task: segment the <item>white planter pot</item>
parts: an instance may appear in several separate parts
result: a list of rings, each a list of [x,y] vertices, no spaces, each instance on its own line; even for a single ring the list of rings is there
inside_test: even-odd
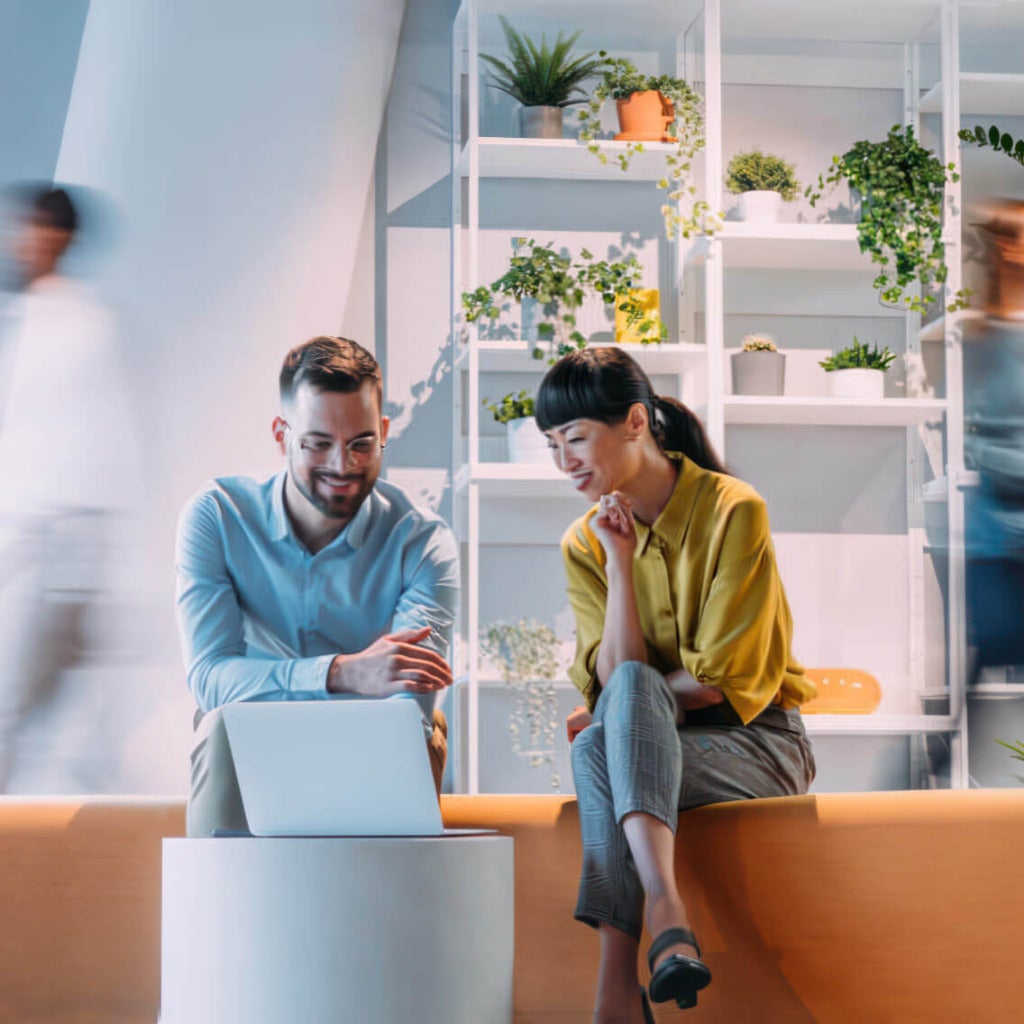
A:
[[[508,422],[508,444],[510,461],[514,463],[543,464],[550,463],[551,459],[547,439],[538,427],[533,417],[525,417]]]
[[[778,213],[781,203],[781,195],[777,192],[768,190],[763,192],[759,190],[741,193],[739,203],[739,216],[743,221],[764,222],[776,222],[778,218]]]
[[[884,398],[884,372],[876,369],[854,368],[827,372],[828,392],[831,397],[841,398],[880,399]]]
[[[732,383],[733,395],[783,396],[784,392],[785,370],[785,357],[782,353],[767,351],[743,351],[731,354]]]

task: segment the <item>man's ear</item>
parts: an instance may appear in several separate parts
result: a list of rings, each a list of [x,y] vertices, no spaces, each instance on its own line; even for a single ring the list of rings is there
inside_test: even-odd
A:
[[[390,424],[390,417],[382,415],[381,420],[381,444],[382,448],[386,445]]]
[[[279,416],[274,419],[272,426],[272,431],[274,439],[279,451],[282,455],[286,454],[285,439],[285,433],[288,427],[287,422]]]

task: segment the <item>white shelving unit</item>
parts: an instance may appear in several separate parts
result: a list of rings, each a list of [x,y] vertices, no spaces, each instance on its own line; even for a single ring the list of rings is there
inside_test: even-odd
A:
[[[959,86],[958,95],[960,113],[966,115],[978,115],[990,117],[1007,116],[1021,116],[1024,112],[1024,74],[963,72],[958,75]],[[921,113],[943,113],[943,90],[940,82],[934,86],[921,97],[920,107]]]
[[[941,420],[948,409],[948,403],[941,399],[842,399],[811,397],[799,398],[777,397],[723,396],[724,419],[726,424],[877,427],[897,427]]]
[[[670,147],[661,143],[649,143],[630,165],[628,179],[615,160],[616,153],[625,150],[625,143],[610,143],[603,147],[609,156],[608,163],[601,163],[582,143],[569,139],[557,140],[480,137],[474,147],[480,176],[486,178],[518,178],[556,180],[624,180],[657,181],[664,173],[664,151]],[[467,143],[460,156],[459,173],[468,178],[471,146]]]
[[[974,313],[940,316],[922,326],[919,315],[901,315],[908,354],[942,346],[943,388],[940,395],[851,402],[822,396],[753,398],[727,394],[726,274],[765,270],[793,276],[826,270],[869,281],[874,269],[858,247],[856,224],[828,222],[819,208],[814,221],[756,225],[728,219],[718,233],[660,257],[663,312],[677,302],[679,334],[666,345],[629,348],[650,374],[676,378],[680,395],[704,413],[712,442],[728,459],[731,428],[789,429],[811,438],[830,428],[886,429],[906,439],[907,670],[896,682],[908,692],[889,712],[863,716],[807,716],[808,731],[818,736],[917,737],[938,733],[950,736],[953,786],[967,785],[965,703],[964,490],[977,483],[963,465],[961,334]],[[662,146],[650,144],[625,175],[613,159],[603,165],[576,140],[530,140],[481,134],[481,18],[490,19],[487,52],[496,52],[496,14],[503,13],[528,34],[585,28],[581,46],[635,55],[643,49],[640,12],[633,12],[626,40],[616,43],[618,4],[565,0],[555,8],[528,0],[463,0],[454,22],[452,93],[453,147],[452,362],[456,376],[453,455],[456,527],[464,552],[463,610],[455,669],[466,677],[469,719],[461,785],[473,793],[479,786],[479,702],[481,679],[474,642],[480,627],[482,503],[566,500],[573,492],[554,467],[511,465],[481,458],[481,375],[506,374],[536,381],[548,364],[529,358],[534,343],[518,338],[488,341],[459,319],[461,292],[490,279],[481,273],[484,226],[506,221],[482,214],[482,192],[490,183],[542,182],[655,182],[663,175]],[[677,68],[704,93],[708,146],[701,159],[702,194],[713,209],[723,209],[723,89],[737,83],[820,89],[845,87],[901,89],[904,122],[920,127],[923,114],[941,114],[940,155],[959,166],[960,112],[988,116],[1024,113],[1024,74],[959,72],[957,0],[864,0],[853,23],[846,7],[805,0],[770,6],[758,0],[678,0],[673,4],[641,4],[653,20],[653,48],[664,71],[672,49]],[[928,660],[925,579],[944,574],[946,646],[938,668]],[[961,219],[957,186],[947,192],[944,230],[951,295],[961,286]],[[948,536],[941,569],[932,565],[924,527],[924,507],[943,518]],[[926,714],[907,709],[939,692],[948,696],[949,714]],[[788,45],[819,47],[803,62],[786,60]],[[509,221],[509,233],[548,234],[548,229]],[[816,125],[794,122],[793,132],[809,140]],[[934,81],[921,86],[922,66],[938,68]],[[883,115],[876,125],[878,138],[889,128]],[[769,140],[751,140],[772,152]],[[860,67],[853,55],[865,46]]]

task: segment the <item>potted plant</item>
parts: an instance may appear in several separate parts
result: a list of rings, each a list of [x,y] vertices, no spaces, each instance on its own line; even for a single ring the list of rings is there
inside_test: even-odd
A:
[[[814,207],[826,191],[845,179],[851,188],[851,206],[860,205],[858,232],[860,248],[881,268],[874,282],[882,303],[923,313],[936,300],[928,291],[942,285],[946,279],[945,251],[942,239],[944,190],[946,182],[960,180],[953,163],[943,165],[933,152],[919,145],[912,127],[895,125],[882,142],[859,141],[842,156],[833,156],[830,171],[819,176],[816,186],[808,186],[804,193]],[[949,312],[967,307],[968,293],[962,288],[947,306]],[[916,282],[920,285],[920,294],[908,293],[907,288]]]
[[[514,688],[516,695],[515,705],[509,721],[509,730],[513,752],[528,759],[532,768],[547,765],[551,774],[551,787],[557,791],[562,783],[554,765],[555,739],[559,725],[556,691],[553,682],[559,671],[556,636],[550,628],[535,621],[522,619],[516,622],[498,622],[481,631],[479,638],[481,654],[495,665],[503,682]]]
[[[740,395],[780,396],[784,394],[785,356],[779,352],[773,339],[766,335],[748,334],[743,339],[741,351],[731,355],[733,394]]]
[[[795,175],[794,167],[775,155],[763,153],[757,149],[734,155],[727,166],[726,187],[729,192],[740,194],[739,217],[745,221],[773,222],[777,220],[779,207],[782,201],[789,202],[796,198],[800,185]]]
[[[491,284],[462,294],[465,321],[496,320],[502,315],[501,301],[532,299],[539,303],[545,318],[538,326],[538,340],[547,342],[547,354],[550,362],[572,350],[585,347],[587,340],[577,328],[576,314],[588,295],[596,295],[625,314],[630,327],[637,326],[642,343],[660,343],[668,334],[660,317],[650,315],[649,310],[630,292],[640,284],[642,269],[634,253],[616,261],[598,260],[585,248],[576,259],[554,249],[551,242],[543,246],[532,239],[514,238],[514,248],[508,271]],[[545,358],[545,349],[539,345],[532,350],[535,358]]]
[[[880,350],[877,344],[870,348],[854,336],[852,345],[839,350],[818,364],[828,373],[828,388],[830,396],[846,398],[880,399],[884,397],[884,374],[897,356],[887,346]]]
[[[603,164],[608,162],[609,153],[599,142],[602,132],[600,116],[603,105],[609,100],[615,99],[621,130],[614,138],[627,144],[614,155],[621,168],[627,170],[634,155],[643,151],[645,140],[668,143],[665,153],[666,173],[657,185],[668,193],[668,200],[662,207],[667,236],[688,238],[700,234],[712,234],[718,225],[718,218],[712,215],[707,201],[695,199],[696,188],[691,179],[693,160],[706,143],[701,98],[683,79],[667,75],[647,75],[640,73],[635,64],[626,58],[608,58],[588,103],[579,112],[579,137]],[[600,51],[599,56],[607,58],[606,51]]]
[[[563,134],[563,113],[566,106],[586,102],[586,94],[581,84],[603,67],[605,62],[592,51],[584,54],[573,53],[572,48],[579,36],[580,30],[565,39],[560,32],[553,47],[549,48],[544,35],[539,46],[528,37],[517,32],[504,17],[500,18],[509,52],[505,61],[491,55],[481,54],[481,60],[489,65],[491,78],[490,85],[507,94],[520,103],[520,129],[522,137],[561,139]]]
[[[486,397],[481,404],[492,412],[495,421],[507,426],[510,461],[514,463],[545,464],[550,461],[547,439],[537,426],[534,416],[534,399],[526,389],[519,392],[506,394],[497,404]]]

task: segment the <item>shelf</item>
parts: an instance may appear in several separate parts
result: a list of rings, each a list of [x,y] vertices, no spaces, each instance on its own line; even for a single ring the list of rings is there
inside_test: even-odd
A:
[[[860,252],[856,224],[818,224],[784,223],[770,224],[734,221],[727,221],[716,237],[721,240],[724,266],[730,268],[873,271],[870,259]],[[688,263],[706,258],[711,241],[701,238],[692,245],[687,254]]]
[[[960,115],[1024,116],[1024,74],[996,74],[965,72],[960,74]],[[940,113],[942,108],[941,82],[923,95],[920,102],[921,113]]]
[[[644,143],[645,151],[633,156],[628,171],[623,172],[615,157],[626,149],[626,143],[601,142],[601,150],[608,154],[608,161],[604,164],[581,143],[574,139],[536,139],[481,137],[478,142],[479,174],[481,178],[517,178],[579,180],[658,181],[666,174],[665,153],[675,148],[670,144],[650,142]],[[463,147],[458,170],[463,178],[469,175],[470,143]]]
[[[941,342],[945,340],[946,323],[952,319],[952,315],[948,316],[942,315],[927,323],[922,325],[918,332],[917,336],[919,343],[930,342]],[[983,311],[971,309],[959,312],[956,316],[961,324],[966,325],[971,322],[983,320],[986,316]]]
[[[906,399],[856,400],[825,397],[817,398],[771,398],[755,396],[726,396],[724,400],[725,422],[731,424],[849,426],[892,427],[907,426],[937,420],[945,414],[947,403],[941,399]]]
[[[980,697],[998,699],[1019,699],[1024,698],[1024,682],[993,682],[991,683],[977,683],[968,690],[968,697]]]
[[[948,733],[955,730],[953,717],[946,715],[924,715],[916,714],[890,715],[877,713],[864,715],[839,715],[817,714],[805,715],[802,720],[809,735],[893,736],[929,733]]]
[[[479,462],[464,466],[456,476],[454,482],[454,489],[459,492],[472,484],[479,486],[481,498],[573,498],[574,492],[571,482],[553,465]]]
[[[531,372],[542,374],[550,368],[547,359],[532,359],[534,343],[522,341],[483,341],[478,343],[481,372]],[[655,345],[630,344],[622,347],[650,374],[678,374],[684,371],[683,360],[688,356],[702,356],[706,354],[706,346],[692,343],[679,343]],[[464,370],[468,367],[469,347],[464,346],[456,361],[456,369]],[[612,347],[616,342],[592,343],[589,347]]]
[[[947,481],[944,475],[927,482],[922,489],[922,500],[927,503],[944,503],[947,499]],[[981,479],[977,472],[964,470],[958,477],[957,485],[960,490],[977,487]]]

